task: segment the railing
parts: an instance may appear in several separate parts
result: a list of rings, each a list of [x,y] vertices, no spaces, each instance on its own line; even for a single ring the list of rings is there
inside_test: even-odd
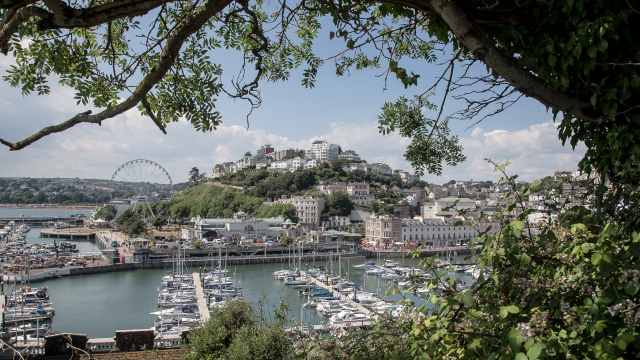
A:
[[[26,356],[44,355],[45,353],[44,347],[40,346],[32,345],[34,346],[20,347],[14,347],[15,351],[20,353],[21,355]]]
[[[154,344],[155,348],[160,349],[178,348],[182,346],[182,341],[181,337],[177,336],[170,336],[172,337],[168,337],[158,338],[154,340]]]
[[[91,353],[107,352],[116,351],[116,344],[115,340],[108,338],[104,338],[102,339],[90,339],[87,343],[87,348]]]

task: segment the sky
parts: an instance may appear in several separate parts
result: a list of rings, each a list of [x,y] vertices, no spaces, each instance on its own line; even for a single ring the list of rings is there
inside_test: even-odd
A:
[[[215,131],[206,133],[198,132],[186,121],[168,124],[167,135],[162,134],[149,118],[142,117],[136,109],[98,124],[80,124],[64,132],[48,136],[22,150],[10,152],[7,148],[0,148],[0,177],[69,177],[109,179],[119,166],[132,159],[149,159],[161,164],[171,175],[174,183],[186,181],[190,168],[195,167],[209,174],[217,163],[237,160],[247,151],[254,153],[262,144],[270,144],[277,150],[288,148],[307,149],[312,141],[320,139],[340,145],[343,150],[353,150],[370,163],[379,162],[386,163],[394,169],[413,171],[402,156],[410,140],[395,134],[383,136],[378,131],[377,117],[383,104],[424,90],[442,69],[434,64],[414,63],[410,70],[421,74],[419,87],[404,88],[399,81],[390,77],[385,91],[385,83],[378,69],[353,72],[348,76],[336,77],[330,65],[320,69],[315,88],[308,89],[301,86],[299,74],[295,74],[289,82],[261,83],[262,106],[254,111],[247,126],[248,103],[221,97],[215,102],[224,123]],[[500,177],[484,159],[489,157],[500,164],[510,158],[509,174],[518,174],[522,180],[530,181],[547,176],[558,170],[574,170],[587,149],[580,143],[574,152],[569,146],[562,146],[550,113],[535,100],[524,98],[513,107],[474,126],[468,122],[452,120],[452,133],[459,136],[467,160],[455,167],[445,166],[442,176],[425,175],[422,179],[439,185],[450,180],[496,180]],[[92,108],[76,105],[73,89],[60,87],[53,78],[51,94],[22,96],[20,89],[12,87],[0,80],[0,138],[13,142],[21,140],[44,127],[60,123],[79,113]],[[221,51],[212,54],[213,60],[222,63],[225,70],[222,79],[227,82],[237,71],[238,54]],[[0,73],[4,74],[14,59],[0,53]],[[444,113],[456,111],[464,105],[458,101],[448,100]],[[322,44],[321,51],[334,51],[338,48]],[[436,95],[432,100],[438,103],[442,99]]]

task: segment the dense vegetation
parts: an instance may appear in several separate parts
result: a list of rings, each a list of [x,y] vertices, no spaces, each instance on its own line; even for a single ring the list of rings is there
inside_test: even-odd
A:
[[[116,220],[116,229],[121,232],[131,237],[145,235],[147,231],[146,230],[146,223],[141,219],[139,215],[130,208],[122,213]]]
[[[234,213],[241,211],[252,217],[273,217],[281,215],[295,222],[298,221],[294,207],[290,204],[279,205],[272,207],[263,204],[263,200],[246,194],[241,190],[224,188],[206,183],[202,183],[191,187],[187,189],[180,194],[175,196],[171,203],[165,203],[166,208],[163,210],[174,219],[189,219],[198,215],[204,218],[232,218]]]
[[[285,333],[284,328],[287,321],[285,309],[276,309],[274,321],[265,321],[261,309],[254,309],[249,301],[233,300],[228,302],[226,306],[212,309],[210,319],[203,326],[190,330],[188,336],[189,341],[186,349],[185,360],[241,359],[285,359],[292,348],[288,338]]]

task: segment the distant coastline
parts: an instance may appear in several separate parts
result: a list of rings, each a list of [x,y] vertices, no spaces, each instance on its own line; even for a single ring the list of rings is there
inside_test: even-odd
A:
[[[77,210],[81,211],[94,210],[96,205],[77,205],[69,206],[54,204],[49,204],[44,206],[31,204],[27,205],[4,204],[0,204],[0,209],[19,209],[50,210],[70,210],[72,211]]]

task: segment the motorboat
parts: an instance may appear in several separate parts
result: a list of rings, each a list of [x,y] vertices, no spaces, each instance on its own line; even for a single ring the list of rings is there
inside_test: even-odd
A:
[[[185,305],[180,306],[175,306],[170,309],[162,310],[149,313],[152,315],[158,316],[159,318],[168,317],[177,317],[194,318],[198,316],[197,312],[194,311],[191,306]]]
[[[381,273],[381,278],[388,280],[397,280],[405,278],[403,277],[405,276],[401,273],[393,271],[389,271],[382,274]]]
[[[398,267],[400,264],[398,262],[391,260],[385,260],[383,266],[389,268]]]
[[[292,276],[284,279],[284,284],[287,285],[303,285],[308,283],[311,282],[311,279],[304,277],[300,276],[296,277],[297,276]]]
[[[366,274],[380,275],[381,274],[386,272],[386,270],[380,267],[376,266],[369,269],[365,270]]]
[[[371,316],[365,314],[360,312],[353,312],[343,311],[339,313],[332,316],[329,321],[331,325],[335,325],[358,324],[364,324],[365,321],[371,320]]]
[[[376,267],[376,263],[374,262],[365,262],[364,264],[356,265],[352,266],[355,268],[353,269],[362,270],[367,270],[371,268]]]

